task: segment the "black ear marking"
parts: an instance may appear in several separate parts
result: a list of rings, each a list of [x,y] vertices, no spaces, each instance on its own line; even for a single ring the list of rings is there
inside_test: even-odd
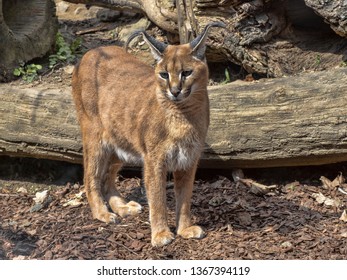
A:
[[[125,47],[126,51],[127,51],[129,44],[134,38],[140,35],[144,36],[143,37],[143,38],[149,47],[150,47],[152,54],[157,61],[161,59],[165,50],[167,46],[167,44],[157,41],[156,39],[149,35],[143,30],[140,30],[136,31],[132,34],[129,37],[125,45]]]
[[[213,22],[206,25],[202,33],[192,41],[190,42],[190,46],[192,50],[193,55],[197,57],[198,59],[203,60],[205,55],[206,45],[205,47],[205,42],[207,37],[208,31],[211,27],[217,27],[226,28],[226,24],[225,24],[222,22]]]

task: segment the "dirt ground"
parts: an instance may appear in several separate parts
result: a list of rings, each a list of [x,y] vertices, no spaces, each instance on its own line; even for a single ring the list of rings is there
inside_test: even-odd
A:
[[[0,259],[347,259],[347,207],[347,187],[342,176],[347,174],[347,163],[316,167],[243,170],[245,177],[255,181],[235,182],[232,175],[232,170],[199,170],[196,178],[194,194],[192,200],[192,216],[194,221],[205,229],[207,236],[201,240],[187,240],[177,237],[174,242],[162,248],[152,248],[150,241],[150,225],[148,219],[148,207],[139,170],[124,170],[116,183],[125,197],[130,200],[135,200],[144,206],[144,211],[136,217],[121,219],[115,224],[105,224],[93,219],[83,190],[82,175],[83,171],[81,166],[44,160],[18,158],[0,157]],[[76,36],[76,32],[80,32],[84,50],[101,45],[118,44],[123,28],[128,28],[128,24],[137,22],[141,19],[135,15],[125,17],[116,22],[101,22],[95,17],[98,9],[86,10],[83,6],[70,4],[64,7],[58,6],[58,12],[60,19],[60,30],[66,39],[73,40]],[[43,83],[59,86],[70,84],[71,66],[62,66],[52,70],[46,69],[44,74],[32,86]],[[167,188],[169,222],[171,229],[175,231],[174,209],[175,205],[172,178],[169,174]],[[151,58],[144,46],[137,46],[136,54],[151,64]],[[254,182],[274,187],[268,192],[262,194],[254,186]],[[48,189],[47,195],[42,202],[35,202],[36,195]],[[153,26],[150,30],[160,37],[160,32]],[[101,29],[95,31],[96,26]],[[214,81],[219,79],[218,74]]]

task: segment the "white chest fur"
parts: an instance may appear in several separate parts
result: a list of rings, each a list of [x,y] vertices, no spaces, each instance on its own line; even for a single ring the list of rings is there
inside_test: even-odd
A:
[[[177,142],[179,143],[172,144],[167,150],[165,157],[165,162],[169,171],[185,170],[191,167],[199,157],[201,152],[201,145],[198,143],[188,143]],[[143,158],[140,154],[131,152],[123,149],[115,145],[105,144],[104,145],[109,152],[114,152],[117,156],[122,162],[136,165],[143,164]]]
[[[172,171],[181,170],[185,170],[191,167],[195,162],[199,156],[200,154],[200,146],[199,144],[193,145],[184,145],[178,144],[171,147],[170,147],[167,153],[166,158],[167,165],[169,170]]]
[[[121,161],[124,162],[134,164],[141,164],[143,161],[142,157],[140,155],[136,154],[130,153],[116,146],[115,149],[116,154]]]

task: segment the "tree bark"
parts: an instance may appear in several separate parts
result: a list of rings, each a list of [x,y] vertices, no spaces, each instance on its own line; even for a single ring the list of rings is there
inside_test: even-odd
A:
[[[236,0],[221,1],[217,0],[77,0],[67,0],[68,2],[98,5],[114,9],[136,9],[146,16],[154,23],[167,32],[179,34],[181,43],[185,43],[188,39],[200,32],[207,23],[213,21],[223,21],[228,25],[228,30],[212,30],[208,42],[207,57],[209,61],[223,62],[230,68],[240,66],[249,73],[263,77],[278,77],[300,73],[306,70],[321,70],[333,68],[347,61],[347,20],[345,16],[347,12],[347,6],[344,1],[288,0],[252,0],[246,1]]]
[[[347,5],[346,1],[325,1],[309,0],[305,0],[305,4],[309,7],[313,9],[314,11],[328,22],[331,28],[338,34],[343,37],[347,37]]]
[[[94,5],[111,9],[122,11],[127,11],[144,14],[153,22],[160,27],[165,30],[174,33],[178,33],[177,20],[177,15],[174,11],[174,1],[160,0],[66,0],[66,2],[86,4],[87,5]]]
[[[262,80],[249,83],[241,81],[209,88],[211,115],[211,122],[204,152],[200,166],[214,168],[286,166],[315,165],[347,161],[347,117],[346,113],[347,103],[347,67],[329,71],[303,74],[299,76]],[[76,120],[75,111],[70,88],[52,89],[48,87],[26,88],[17,88],[5,84],[0,86],[0,155],[22,156],[60,160],[78,163],[82,163],[82,150],[79,126]]]

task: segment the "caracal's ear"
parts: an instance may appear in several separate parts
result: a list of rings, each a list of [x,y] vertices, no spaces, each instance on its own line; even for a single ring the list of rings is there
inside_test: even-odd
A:
[[[130,35],[127,41],[125,46],[127,51],[127,49],[129,44],[131,40],[140,35],[144,36],[143,37],[143,38],[149,47],[153,56],[157,62],[158,61],[161,60],[163,56],[163,54],[167,46],[167,44],[157,41],[156,39],[149,35],[143,30],[139,30]]]
[[[190,48],[191,46],[193,56],[201,60],[204,60],[206,47],[205,43],[207,36],[209,28],[213,27],[217,27],[226,28],[226,25],[222,22],[213,22],[206,25],[202,33],[196,37],[193,41],[190,42]]]

